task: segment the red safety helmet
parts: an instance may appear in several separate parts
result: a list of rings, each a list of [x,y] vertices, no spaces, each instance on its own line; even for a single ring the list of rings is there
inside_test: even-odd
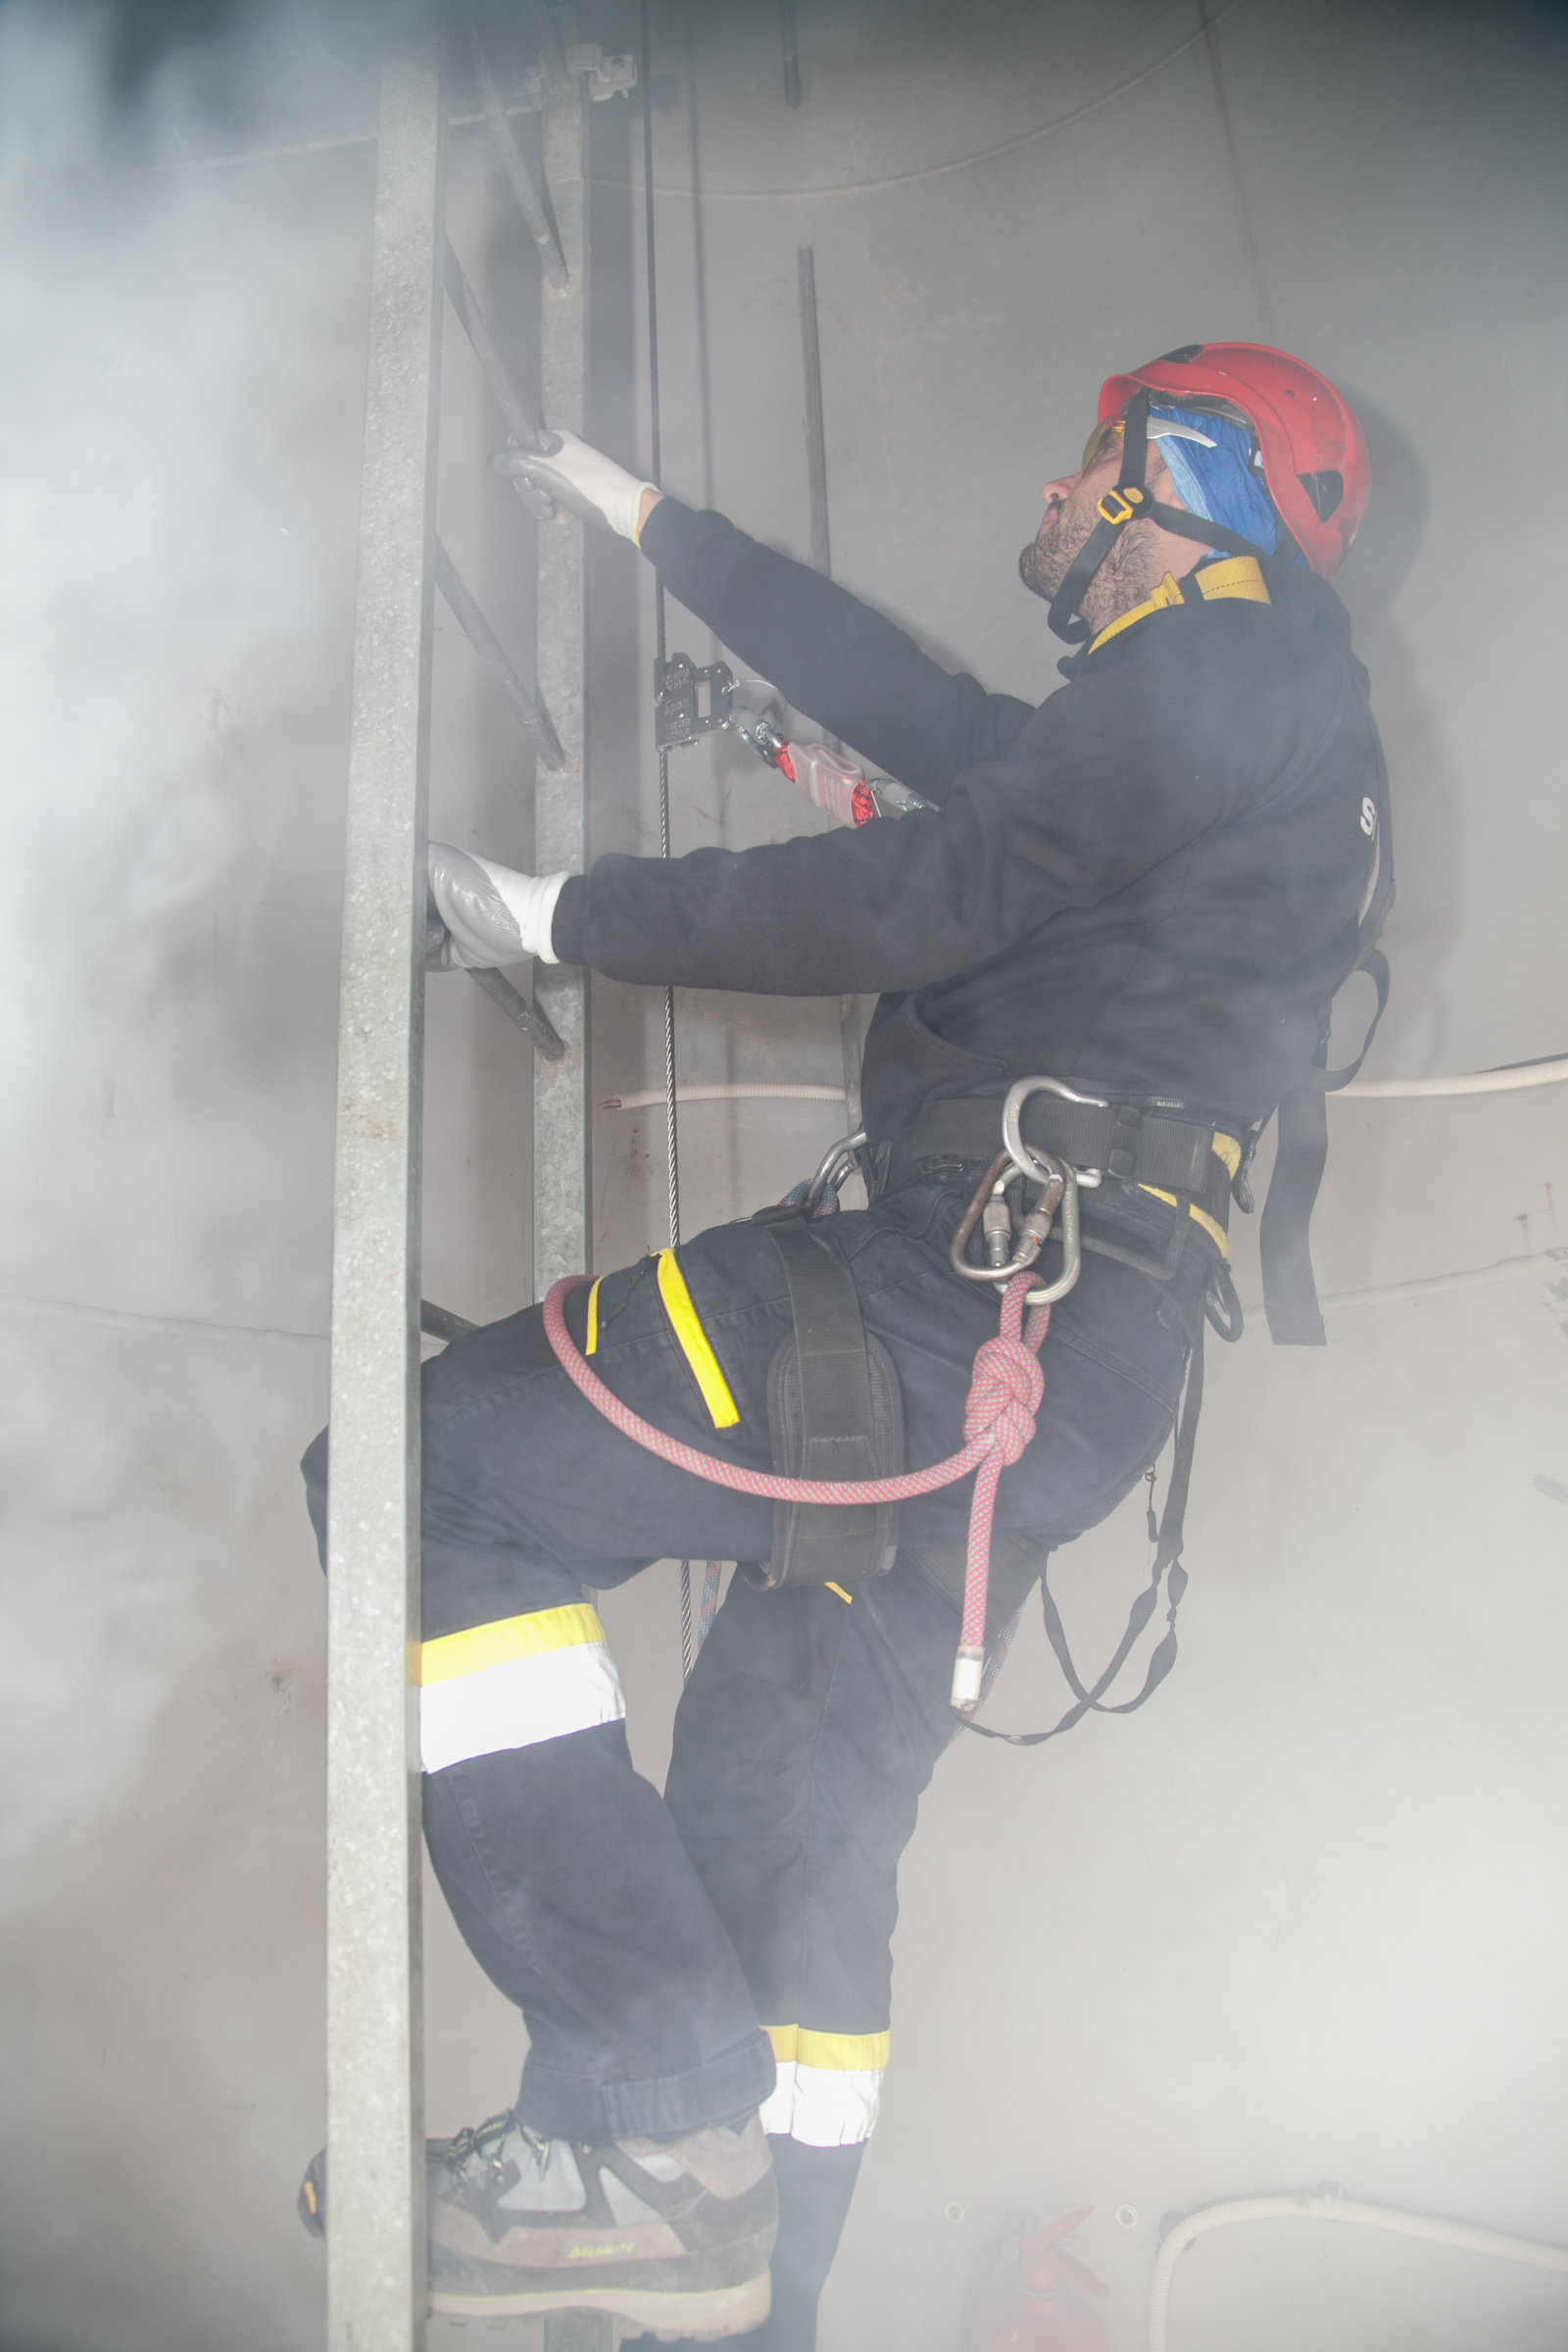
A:
[[[1142,387],[1158,399],[1189,406],[1220,401],[1242,412],[1257,436],[1266,483],[1276,509],[1313,570],[1331,579],[1359,528],[1370,493],[1371,468],[1364,433],[1351,408],[1329,381],[1303,362],[1269,347],[1242,342],[1184,345],[1144,367],[1106,379],[1100,394],[1099,416],[1102,422],[1118,415]]]

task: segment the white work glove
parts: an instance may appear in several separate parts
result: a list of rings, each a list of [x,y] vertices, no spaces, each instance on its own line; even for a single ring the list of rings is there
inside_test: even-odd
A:
[[[644,494],[656,486],[628,471],[570,431],[547,431],[542,449],[537,452],[512,447],[491,458],[492,468],[507,477],[523,479],[586,521],[637,542],[640,511]]]
[[[550,940],[555,909],[566,873],[536,878],[434,840],[427,846],[431,915],[427,925],[426,969],[490,968],[533,957],[551,964],[559,961]]]

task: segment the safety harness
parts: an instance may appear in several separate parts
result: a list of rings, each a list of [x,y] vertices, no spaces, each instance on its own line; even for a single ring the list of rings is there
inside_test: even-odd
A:
[[[916,1126],[887,1151],[879,1173],[878,1196],[910,1183],[968,1180],[977,1166],[982,1171],[953,1245],[954,1270],[972,1279],[985,1277],[961,1258],[969,1233],[984,1225],[994,1279],[1007,1276],[1003,1240],[1015,1221],[1005,1200],[1014,1170],[1024,1165],[1044,1184],[1043,1206],[1056,1210],[1064,1263],[1057,1296],[1076,1278],[1079,1250],[1120,1259],[1161,1285],[1177,1309],[1189,1347],[1163,1514],[1154,1520],[1151,1470],[1148,1528],[1154,1549],[1149,1582],[1134,1601],[1121,1641],[1092,1686],[1078,1672],[1049,1584],[1049,1562],[1014,1542],[1000,1546],[990,1637],[999,1667],[1030,1588],[1038,1576],[1046,1632],[1074,1700],[1055,1726],[1034,1734],[995,1732],[963,1716],[966,1728],[1016,1745],[1034,1746],[1072,1728],[1089,1712],[1129,1713],[1142,1706],[1170,1672],[1177,1654],[1176,1616],[1189,1580],[1181,1560],[1187,1500],[1203,1391],[1203,1343],[1207,1327],[1229,1343],[1242,1336],[1242,1314],[1228,1269],[1228,1208],[1248,1147],[1234,1125],[1182,1115],[1179,1103],[1152,1107],[1090,1097],[1050,1076],[1016,1083],[1002,1105],[1003,1152],[982,1160],[996,1130],[998,1103],[971,1097],[927,1103]],[[1167,1623],[1135,1697],[1113,1705],[1105,1698],[1159,1601],[1164,1589]],[[950,1597],[955,1597],[955,1557],[947,1551],[924,1551],[913,1564]],[[1147,1196],[1175,1216],[1118,1213],[1137,1195]],[[1049,1185],[1052,1170],[1068,1172],[1059,1196]]]
[[[1011,1640],[990,1627],[992,1525],[1000,1472],[1019,1459],[1033,1439],[1044,1383],[1038,1358],[1054,1302],[1076,1284],[1081,1266],[1077,1169],[1025,1135],[1030,1103],[1042,1095],[1092,1109],[1056,1081],[1038,1077],[1015,1084],[1002,1106],[1001,1141],[957,1227],[949,1254],[956,1273],[1001,1290],[1000,1330],[977,1350],[965,1417],[965,1444],[958,1452],[923,1470],[904,1472],[902,1411],[896,1369],[879,1342],[865,1334],[849,1260],[823,1217],[834,1185],[866,1149],[863,1132],[836,1144],[800,1200],[760,1213],[779,1250],[791,1302],[793,1332],[775,1353],[768,1384],[772,1474],[708,1454],[645,1421],[599,1380],[587,1358],[598,1349],[597,1281],[589,1291],[585,1351],[579,1351],[565,1325],[564,1299],[587,1277],[565,1277],[546,1297],[544,1324],[553,1352],[582,1395],[621,1432],[659,1457],[712,1483],[775,1501],[775,1539],[771,1560],[744,1566],[761,1588],[827,1585],[853,1602],[845,1582],[864,1588],[891,1567],[898,1548],[897,1505],[976,1473],[959,1603],[962,1617],[951,1699],[958,1723],[1029,1746],[1069,1728],[1090,1711],[1130,1712],[1151,1694],[1175,1661],[1174,1616],[1186,1580],[1179,1562],[1183,1513],[1201,1386],[1201,1322],[1187,1321],[1192,1347],[1175,1457],[1151,1584],[1138,1599],[1113,1659],[1091,1689],[1078,1676],[1041,1572],[1047,1627],[1074,1693],[1074,1704],[1056,1727],[1038,1734],[999,1734],[969,1723]],[[671,1250],[658,1258],[661,1296],[716,1429],[739,1417]],[[1170,1623],[1136,1699],[1108,1709],[1102,1699],[1143,1630],[1168,1578]],[[1054,1235],[1061,1245],[1062,1265],[1054,1280],[1040,1282],[1037,1263]],[[1149,1158],[1162,1173],[1180,1173],[1190,1155]],[[943,1558],[927,1552],[918,1563],[942,1583]],[[978,1229],[986,1262],[971,1264],[967,1246]],[[1016,1222],[1007,1196],[1036,1196]]]

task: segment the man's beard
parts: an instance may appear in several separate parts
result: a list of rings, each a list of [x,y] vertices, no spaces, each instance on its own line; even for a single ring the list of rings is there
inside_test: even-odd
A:
[[[1152,527],[1140,520],[1117,533],[1082,595],[1081,605],[1092,598],[1102,612],[1138,602],[1158,582],[1158,564],[1152,564],[1149,545]],[[1070,509],[1063,507],[1020,553],[1018,567],[1021,580],[1031,593],[1050,603],[1055,597],[1100,519],[1096,508],[1070,521]]]
[[[1021,551],[1018,561],[1019,575],[1028,591],[1048,602],[1053,600],[1066,576],[1077,550],[1062,545],[1064,513],[1058,512]]]

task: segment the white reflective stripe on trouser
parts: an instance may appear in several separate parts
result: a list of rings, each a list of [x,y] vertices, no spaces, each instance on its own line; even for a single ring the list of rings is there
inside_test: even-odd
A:
[[[420,1736],[422,1768],[427,1774],[478,1756],[519,1748],[624,1718],[625,1706],[616,1671],[597,1611],[583,1603],[500,1620],[420,1644]]]
[[[777,2066],[776,2087],[760,2110],[764,2132],[819,2147],[854,2145],[868,2139],[874,2130],[890,2049],[889,2033],[856,2035],[830,2034],[790,2026],[767,2028]]]

